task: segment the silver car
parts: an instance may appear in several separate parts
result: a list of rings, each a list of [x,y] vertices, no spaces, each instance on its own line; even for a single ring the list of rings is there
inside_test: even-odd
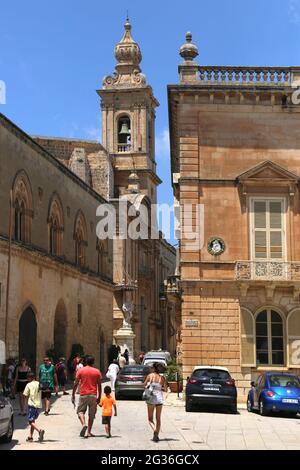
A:
[[[144,385],[144,381],[146,377],[150,372],[150,368],[146,366],[140,365],[129,365],[121,369],[117,377],[115,385],[115,391],[116,399],[119,399],[120,397],[131,396],[142,397],[145,388]]]
[[[13,409],[12,405],[9,399],[0,394],[0,442],[7,443],[11,442],[13,435],[14,430]]]

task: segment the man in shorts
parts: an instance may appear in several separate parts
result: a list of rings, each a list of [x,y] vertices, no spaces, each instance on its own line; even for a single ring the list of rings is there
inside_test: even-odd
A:
[[[45,404],[45,410],[44,414],[48,417],[50,410],[50,404],[51,394],[54,390],[58,391],[58,384],[57,375],[55,370],[55,366],[50,361],[49,357],[45,357],[42,364],[39,369],[39,377],[40,387],[42,391],[42,399]]]
[[[74,384],[72,395],[72,402],[75,403],[75,395],[78,385],[80,385],[80,398],[77,410],[78,417],[81,423],[82,427],[80,434],[81,437],[94,437],[91,432],[97,409],[97,405],[100,401],[101,395],[101,372],[93,366],[95,361],[93,356],[87,356],[86,361],[86,366],[78,370]],[[88,426],[86,426],[85,419],[85,414],[88,408]]]

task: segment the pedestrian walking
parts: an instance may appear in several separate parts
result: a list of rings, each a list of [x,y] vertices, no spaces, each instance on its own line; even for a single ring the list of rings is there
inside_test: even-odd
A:
[[[114,410],[114,414],[115,418],[117,415],[117,411],[116,400],[111,395],[111,391],[112,393],[111,387],[107,386],[105,386],[104,391],[104,395],[101,399],[99,406],[102,407],[102,423],[105,427],[106,435],[107,438],[111,438],[111,420],[113,413],[113,408]]]
[[[58,384],[58,389],[56,393],[57,396],[58,394],[59,387],[61,387],[64,396],[65,395],[69,395],[69,393],[65,389],[68,377],[67,372],[67,368],[65,362],[65,358],[61,357],[55,367],[57,376]]]
[[[30,371],[31,373],[31,370],[25,358],[22,358],[19,365],[16,367],[14,383],[14,395],[17,394],[19,395],[20,410],[19,415],[26,416],[27,400],[23,393],[28,382],[27,376]]]
[[[122,369],[125,367],[126,363],[126,357],[125,359],[124,355],[120,354],[118,360],[119,368]]]
[[[106,374],[106,376],[111,382],[111,386],[112,392],[115,392],[115,385],[116,379],[120,369],[119,370],[118,360],[116,359],[114,359],[112,363],[109,365],[108,370]]]
[[[86,365],[78,370],[74,384],[72,395],[72,403],[75,404],[75,393],[79,384],[80,386],[80,397],[77,411],[78,417],[81,423],[82,427],[80,434],[81,437],[94,437],[91,431],[97,410],[97,403],[99,403],[101,398],[101,373],[94,365],[95,360],[93,356],[87,356],[86,361]],[[86,426],[85,415],[88,408],[88,426]]]
[[[26,440],[28,443],[33,441],[34,430],[39,434],[38,440],[41,442],[43,441],[45,431],[37,426],[36,422],[38,418],[39,414],[39,410],[42,406],[41,401],[41,394],[40,385],[36,378],[35,373],[31,372],[27,374],[28,382],[25,388],[23,393],[28,401],[28,422],[30,427],[29,434]]]
[[[123,354],[123,355],[126,360],[126,364],[129,364],[129,353],[128,349],[125,349],[124,353]]]
[[[151,373],[147,376],[144,382],[145,387],[148,391],[147,397],[146,401],[148,410],[148,421],[153,432],[153,442],[159,442],[159,434],[161,427],[161,418],[163,402],[163,390],[167,391],[168,384],[165,378],[160,375],[162,371],[162,365],[158,363],[154,363],[152,367]],[[154,422],[154,410],[155,414],[156,424]]]
[[[12,399],[14,399],[14,377],[16,365],[14,359],[10,358],[9,360],[8,358],[7,364],[6,373],[4,382],[7,395]]]
[[[58,390],[58,385],[57,376],[56,372],[55,367],[50,361],[49,357],[45,357],[42,364],[39,369],[39,374],[38,374],[40,386],[42,393],[41,397],[44,402],[45,408],[44,414],[48,417],[50,410],[50,405],[51,395],[55,388],[56,393]]]

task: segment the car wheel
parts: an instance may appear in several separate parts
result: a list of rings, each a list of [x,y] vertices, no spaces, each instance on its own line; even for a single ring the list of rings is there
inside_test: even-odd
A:
[[[191,402],[187,401],[186,402],[185,408],[186,412],[192,412],[193,410],[193,404]]]
[[[251,400],[250,395],[248,395],[247,402],[247,409],[249,413],[253,412],[253,408]]]
[[[268,413],[266,412],[263,399],[260,399],[259,406],[259,411],[261,416],[267,416]]]
[[[237,414],[237,404],[234,404],[229,407],[231,408],[229,408],[231,413],[233,414]]]
[[[10,443],[12,439],[14,430],[13,416],[10,421],[9,426],[7,432],[4,436],[1,437],[1,442],[6,443]]]

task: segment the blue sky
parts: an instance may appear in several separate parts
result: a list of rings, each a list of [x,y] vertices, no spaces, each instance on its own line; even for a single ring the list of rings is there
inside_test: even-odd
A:
[[[116,0],[109,2],[98,0],[55,0],[44,2],[37,0],[13,0],[2,3],[0,10],[0,79],[5,81],[7,89],[7,103],[0,106],[0,110],[28,133],[32,134],[100,139],[100,113],[98,97],[94,91],[101,86],[103,76],[113,72],[115,63],[113,51],[115,45],[123,35],[123,26],[127,8],[133,28],[133,37],[140,45],[143,55],[142,68],[161,105],[158,109],[156,126],[158,173],[164,182],[159,189],[159,202],[172,202],[168,139],[167,84],[178,82],[179,48],[184,41],[186,31],[190,29],[200,52],[198,63],[208,65],[300,65],[300,0],[250,0],[243,2],[236,0],[191,0],[187,2],[176,0],[154,0],[147,2],[132,0]]]

